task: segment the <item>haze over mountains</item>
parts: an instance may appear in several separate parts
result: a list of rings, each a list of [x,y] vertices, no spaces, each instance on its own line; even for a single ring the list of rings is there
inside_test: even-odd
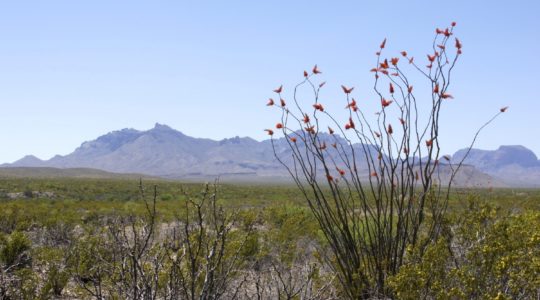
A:
[[[108,133],[92,141],[85,142],[73,152],[65,156],[56,156],[46,161],[29,155],[11,164],[5,164],[1,167],[43,167],[66,168],[91,168],[120,173],[137,173],[163,177],[191,179],[203,178],[207,179],[219,176],[239,180],[288,180],[289,176],[286,170],[276,161],[270,140],[259,142],[248,137],[236,137],[219,141],[208,139],[190,137],[165,125],[156,124],[154,128],[144,131],[125,129]],[[464,163],[470,166],[465,166],[458,177],[459,185],[490,186],[540,186],[540,162],[533,152],[522,146],[502,146],[495,151],[472,149]],[[288,158],[286,147],[283,140],[278,139],[275,144],[280,157]],[[467,150],[459,150],[453,156],[452,161],[459,161],[465,154]]]

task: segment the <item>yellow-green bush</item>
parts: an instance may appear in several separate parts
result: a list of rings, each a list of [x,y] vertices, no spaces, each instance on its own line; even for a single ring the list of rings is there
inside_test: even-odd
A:
[[[528,299],[536,297],[540,292],[540,212],[532,211],[511,215],[500,211],[491,205],[474,203],[469,206],[470,210],[459,218],[450,228],[451,236],[440,239],[437,243],[430,245],[425,253],[417,253],[411,248],[407,256],[408,262],[388,281],[398,299],[418,299],[422,298],[433,299]]]

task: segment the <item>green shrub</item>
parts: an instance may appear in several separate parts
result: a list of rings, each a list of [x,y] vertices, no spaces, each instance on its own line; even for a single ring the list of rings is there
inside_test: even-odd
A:
[[[58,246],[56,247],[41,247],[33,249],[34,269],[39,269],[44,275],[42,279],[43,281],[40,292],[40,298],[45,299],[52,298],[50,297],[56,298],[62,295],[62,292],[67,284],[70,277],[67,271],[67,266],[66,261],[68,256],[64,248]]]
[[[8,236],[8,237],[1,240],[2,244],[0,244],[0,262],[4,265],[5,269],[16,268],[21,268],[30,265],[30,258],[27,253],[31,247],[31,243],[24,233],[17,231],[15,231]]]

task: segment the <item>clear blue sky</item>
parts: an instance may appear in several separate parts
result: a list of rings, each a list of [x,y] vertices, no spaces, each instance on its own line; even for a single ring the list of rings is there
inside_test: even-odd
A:
[[[445,129],[444,153],[450,153],[467,145],[476,128],[502,105],[510,105],[510,110],[485,131],[477,144],[478,148],[493,149],[502,144],[522,144],[540,154],[540,99],[538,95],[540,67],[540,6],[538,1],[197,1],[22,1],[3,1],[0,5],[0,115],[0,162],[11,162],[29,153],[46,160],[55,154],[68,154],[85,140],[90,140],[110,131],[124,128],[149,129],[158,121],[192,136],[219,139],[240,135],[262,140],[266,137],[262,130],[275,124],[276,115],[268,111],[264,105],[273,88],[283,83],[288,90],[301,78],[302,70],[319,65],[328,84],[325,102],[343,109],[343,100],[339,84],[355,86],[358,99],[378,99],[371,93],[372,75],[368,71],[373,65],[375,51],[383,38],[388,37],[388,54],[405,49],[419,58],[428,52],[435,27],[444,27],[454,20],[458,23],[457,34],[464,43],[464,54],[456,70],[451,90],[456,98],[447,105],[442,125]]]

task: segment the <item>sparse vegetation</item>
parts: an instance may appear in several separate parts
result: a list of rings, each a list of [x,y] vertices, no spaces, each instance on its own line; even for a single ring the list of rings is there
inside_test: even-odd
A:
[[[339,299],[344,297],[336,276],[323,258],[330,250],[308,206],[294,186],[219,185],[215,192],[211,186],[164,181],[146,182],[146,201],[140,197],[138,182],[133,180],[55,179],[0,179],[4,194],[0,202],[0,299],[111,298],[166,299],[187,298],[181,281],[194,279],[187,290],[198,298],[215,299],[201,294],[209,292],[222,299]],[[458,190],[451,195],[445,235],[422,254],[415,248],[408,248],[404,267],[386,283],[395,293],[395,297],[403,299],[432,298],[487,298],[491,297],[534,298],[538,290],[539,224],[540,190]],[[53,198],[9,198],[4,195],[26,190],[55,193]],[[196,265],[189,258],[188,239],[192,250],[201,246]],[[214,270],[215,283],[225,288],[209,287],[205,273]],[[209,254],[224,245],[220,263]],[[152,189],[154,184],[158,188],[154,214]],[[147,236],[151,237],[146,247],[140,247]],[[201,203],[201,192],[206,192],[206,201]],[[201,209],[202,224],[198,218],[198,204]],[[171,195],[171,199],[161,200],[160,195]],[[186,235],[185,226],[188,219],[191,224]],[[214,215],[212,203],[216,203]],[[211,197],[216,193],[216,202]]]

